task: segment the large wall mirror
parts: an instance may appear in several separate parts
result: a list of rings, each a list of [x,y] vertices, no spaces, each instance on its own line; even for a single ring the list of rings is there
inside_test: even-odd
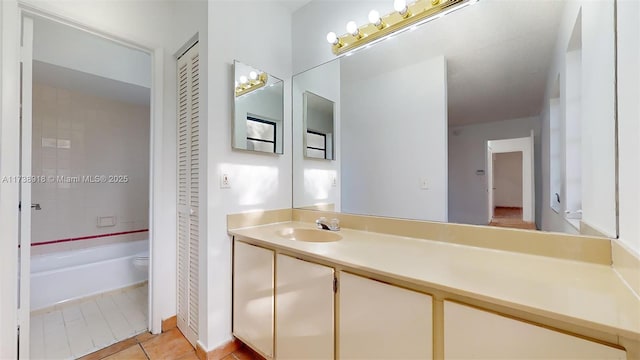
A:
[[[298,208],[327,209],[348,213],[594,235],[617,236],[615,100],[614,1],[483,0],[386,40],[293,76],[293,206]],[[335,162],[310,161],[301,155],[305,144],[303,95],[309,91],[335,103]],[[316,4],[312,11],[295,12],[294,16],[322,18],[345,12],[361,11],[365,16],[370,9],[382,6],[380,2],[345,3]],[[309,19],[294,19],[294,24],[306,24]]]
[[[234,149],[254,151],[279,154],[283,154],[283,117],[284,113],[283,96],[283,81],[261,70],[234,60],[234,103],[233,136],[232,144]]]

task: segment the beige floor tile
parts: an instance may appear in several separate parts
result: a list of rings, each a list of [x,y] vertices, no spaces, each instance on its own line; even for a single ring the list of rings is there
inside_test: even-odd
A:
[[[186,339],[178,329],[173,329],[143,343],[142,344],[144,350],[151,360],[161,359],[174,360],[186,355],[194,350],[190,343]]]
[[[146,355],[138,343],[136,345],[128,348],[115,354],[109,356],[103,359],[105,360],[146,360],[148,359]]]
[[[197,356],[195,351],[188,353],[179,358],[178,360],[199,360],[199,358]]]
[[[131,347],[137,345],[137,341],[132,338],[119,342],[107,347],[85,356],[78,360],[98,360],[103,359],[108,356],[115,354],[121,351]]]
[[[160,335],[155,335],[149,332],[150,331],[146,331],[136,336],[135,339],[140,343],[144,342],[153,338]]]
[[[234,357],[238,360],[264,360],[264,358],[260,355],[255,352],[251,349],[245,346],[242,346],[241,348],[237,350],[233,353]]]

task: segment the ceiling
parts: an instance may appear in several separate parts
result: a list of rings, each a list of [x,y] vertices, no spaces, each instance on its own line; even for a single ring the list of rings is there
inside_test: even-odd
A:
[[[411,65],[438,55],[444,55],[447,61],[448,103],[449,126],[455,126],[512,119],[539,115],[541,109],[563,9],[565,2],[558,0],[482,0],[475,4],[425,24],[412,31],[408,31],[348,57],[342,58],[341,69],[343,76],[352,77],[366,76],[389,69]]]

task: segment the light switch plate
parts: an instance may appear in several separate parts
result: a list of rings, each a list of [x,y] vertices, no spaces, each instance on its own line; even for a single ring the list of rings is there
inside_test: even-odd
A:
[[[425,190],[429,189],[428,188],[428,182],[427,178],[423,177],[419,179],[420,189]]]
[[[229,175],[225,173],[222,173],[220,179],[220,188],[223,189],[227,188],[231,188],[231,183]]]
[[[332,187],[336,187],[337,185],[337,178],[334,176],[332,179],[331,185]]]

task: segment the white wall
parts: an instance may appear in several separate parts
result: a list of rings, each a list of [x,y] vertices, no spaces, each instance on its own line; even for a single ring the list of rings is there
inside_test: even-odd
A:
[[[149,183],[149,120],[150,112],[148,106],[125,103],[63,88],[39,84],[34,78],[33,101],[32,174],[38,176],[55,177],[59,176],[80,178],[78,183],[52,182],[33,184],[32,189],[32,199],[41,205],[42,210],[32,212],[32,243],[36,243],[62,239],[144,229],[148,229]],[[119,175],[127,176],[126,181],[121,183],[91,183],[80,180],[84,176],[103,176]],[[114,216],[116,221],[115,226],[97,227],[97,217]]]
[[[340,197],[340,173],[341,151],[340,143],[342,135],[340,130],[341,124],[341,113],[340,64],[338,60],[322,65],[294,77],[292,94],[293,131],[293,207],[303,207],[326,204],[334,204],[336,212],[341,210]],[[306,90],[335,102],[334,113],[334,152],[335,160],[331,161],[319,159],[304,159],[305,150],[303,140],[305,133],[303,126],[304,111],[303,106],[303,95]],[[337,180],[336,186],[332,187],[333,177]]]
[[[37,19],[34,23],[34,59],[67,68],[145,87],[151,87],[150,57],[144,52],[125,47],[108,40],[97,37],[92,34],[45,19]]]
[[[343,212],[439,221],[447,221],[447,97],[446,60],[441,56],[417,63],[362,77],[341,76],[341,106],[342,110],[341,141],[341,172],[342,176],[341,207]],[[420,189],[420,178],[427,178],[428,189]],[[367,62],[367,52],[358,53],[358,61]],[[406,84],[421,83],[420,92]],[[403,104],[397,107],[387,107],[388,103]]]
[[[176,223],[175,197],[176,185],[175,146],[176,136],[175,113],[176,64],[174,54],[182,45],[198,33],[203,48],[201,72],[206,79],[207,71],[207,3],[203,1],[129,1],[123,2],[74,0],[68,1],[24,0],[29,6],[93,29],[142,46],[154,52],[153,67],[154,77],[153,86],[159,86],[152,94],[152,115],[160,120],[152,123],[153,160],[151,177],[154,194],[152,201],[154,208],[150,221],[154,230],[151,234],[153,240],[152,267],[154,271],[155,285],[153,289],[152,322],[154,331],[160,331],[160,318],[168,318],[176,313],[175,265],[176,261]],[[3,83],[11,92],[2,91],[2,148],[2,172],[8,171],[7,175],[14,175],[18,172],[15,164],[17,160],[17,97],[19,86],[17,75],[18,56],[15,45],[19,35],[15,0],[6,0],[2,2],[4,16],[2,29],[3,47]],[[17,235],[17,186],[3,186],[0,197],[0,215],[3,231],[3,244],[10,244],[8,254],[15,251]],[[16,290],[14,286],[15,272],[2,272],[13,280],[0,290],[10,299]],[[1,321],[8,336],[1,338],[11,340],[15,329],[13,321]],[[2,307],[2,317],[15,318],[10,307]],[[207,99],[207,88],[204,81],[201,87],[202,96]],[[202,102],[200,111],[206,115],[208,103]],[[12,355],[14,344],[5,347],[3,342],[0,349],[8,349]],[[206,172],[201,180],[206,184]],[[7,137],[16,139],[5,143]],[[9,38],[12,43],[3,42]],[[5,128],[12,133],[5,133]]]
[[[582,13],[582,37],[583,41],[582,88],[583,109],[582,158],[587,160],[582,163],[582,179],[583,189],[582,202],[583,214],[582,221],[612,238],[617,235],[616,203],[616,191],[615,98],[615,73],[614,0],[606,1],[584,1]]]
[[[639,69],[640,59],[640,3],[634,0],[618,0],[617,6],[618,36],[618,135],[619,157],[619,239],[622,244],[640,258],[640,204],[640,191],[638,191],[640,184],[640,146],[638,140],[640,136],[640,73]]]
[[[291,81],[291,12],[280,4],[271,2],[231,1],[215,1],[209,3],[208,13],[210,54],[208,83],[210,87],[208,101],[211,111],[208,118],[209,126],[207,134],[208,177],[207,220],[209,228],[205,251],[206,259],[201,270],[205,283],[200,289],[206,289],[206,296],[201,299],[201,324],[207,324],[207,329],[201,329],[200,338],[204,349],[213,349],[231,339],[231,240],[226,231],[226,214],[244,211],[291,208]],[[231,122],[233,118],[233,59],[256,67],[285,81],[284,88],[284,140],[284,156],[231,150]],[[231,189],[221,189],[217,185],[222,171],[230,175]]]
[[[494,154],[494,162],[493,166],[494,176],[494,206],[499,207],[523,207],[523,188],[522,167],[523,161],[522,156],[522,152],[511,152],[509,153],[500,153]]]
[[[563,99],[567,99],[566,78],[566,55],[576,18],[582,8],[582,103],[581,107],[582,141],[582,158],[589,160],[582,163],[582,197],[583,221],[604,234],[614,237],[616,233],[615,121],[614,62],[613,0],[593,1],[576,1],[567,2],[561,24],[551,69],[548,75],[546,96],[541,112],[543,127],[543,178],[549,179],[549,98],[553,97],[556,80],[560,73],[560,84],[561,114],[566,114],[566,107]],[[550,206],[550,188],[549,181],[545,180],[543,184],[542,229],[554,231],[571,231],[571,226],[563,219],[565,185],[564,183],[560,213],[556,213]]]
[[[486,225],[488,220],[487,187],[487,141],[523,137],[529,136],[531,130],[534,130],[534,159],[536,179],[536,204],[540,204],[541,185],[540,156],[541,152],[540,139],[540,121],[538,117],[525,118],[449,128],[448,134],[449,140],[449,156],[448,160],[449,168],[449,222]],[[477,175],[476,170],[485,170],[485,175]]]

